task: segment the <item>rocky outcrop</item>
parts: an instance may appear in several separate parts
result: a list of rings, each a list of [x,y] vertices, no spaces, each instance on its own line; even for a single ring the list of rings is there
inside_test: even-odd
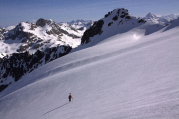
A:
[[[0,28],[0,40],[4,37],[4,33],[8,31],[7,30],[3,28]]]
[[[36,22],[36,26],[40,26],[43,27],[47,24],[48,20],[46,20],[42,18],[38,19]]]
[[[100,20],[94,23],[89,29],[85,31],[82,37],[81,42],[82,45],[87,44],[91,41],[92,43],[91,45],[101,41],[102,40],[117,34],[118,33],[122,33],[123,31],[124,30],[120,28],[125,26],[120,26],[127,23],[129,27],[130,26],[134,27],[134,23],[140,25],[141,23],[145,23],[146,21],[142,19],[137,19],[133,16],[130,15],[127,9],[122,8],[120,9],[114,9],[113,11],[109,12]],[[92,37],[97,36],[94,38]],[[88,46],[90,46],[89,44]],[[114,26],[115,25],[117,26]]]
[[[104,23],[104,21],[102,20],[98,20],[100,21],[95,22],[92,27],[91,27],[87,30],[85,31],[83,37],[82,35],[81,44],[88,44],[86,43],[90,42],[90,37],[92,37],[98,34],[101,34],[102,32],[102,27]]]
[[[137,22],[140,23],[145,23],[146,21],[142,19],[141,19]]]
[[[71,47],[67,46],[58,46],[60,47],[47,48],[49,49],[45,51],[47,52],[44,52],[37,50],[34,55],[33,53],[32,55],[27,52],[27,51],[23,53],[14,53],[8,58],[4,58],[3,61],[0,62],[1,68],[0,91],[0,92],[4,90],[7,86],[9,86],[11,82],[9,84],[5,84],[3,83],[4,81],[8,77],[12,77],[16,83],[20,78],[27,73],[29,73],[41,66],[47,63],[65,55],[69,53],[72,49]]]
[[[5,34],[5,40],[9,40],[10,39],[15,40],[16,38],[20,39],[25,38],[30,39],[30,37],[34,34],[22,31],[24,30],[24,26],[23,28],[22,22],[20,23],[12,30],[11,30]]]
[[[3,85],[5,84],[1,85],[0,86],[0,92],[1,92],[6,88],[7,88],[9,84]]]

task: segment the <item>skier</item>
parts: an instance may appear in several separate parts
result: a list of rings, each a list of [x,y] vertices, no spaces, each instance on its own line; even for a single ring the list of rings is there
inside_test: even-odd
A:
[[[70,94],[70,95],[68,96],[69,100],[70,103],[72,98],[73,100],[71,93]]]

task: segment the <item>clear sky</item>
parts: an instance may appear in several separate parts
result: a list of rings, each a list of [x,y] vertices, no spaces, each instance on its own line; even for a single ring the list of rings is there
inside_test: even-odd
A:
[[[80,19],[89,20],[98,20],[104,17],[105,14],[114,9],[119,8],[125,8],[129,10],[129,13],[137,17],[142,17],[146,15],[147,13],[151,12],[155,14],[162,15],[172,14],[179,13],[179,0],[0,0],[0,26],[3,27],[9,26],[11,25],[15,25],[21,22],[21,21],[25,21],[34,22],[40,18],[48,19],[52,19],[56,22],[68,22],[74,20]]]

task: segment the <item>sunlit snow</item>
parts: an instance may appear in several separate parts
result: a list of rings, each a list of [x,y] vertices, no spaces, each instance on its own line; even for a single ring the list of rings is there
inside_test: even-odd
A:
[[[179,28],[177,27],[172,28],[168,29],[164,28],[159,32],[144,36],[134,42],[129,39],[130,42],[126,42],[122,43],[125,35],[130,34],[128,38],[133,38],[134,34],[130,31],[124,34],[118,34],[105,40],[97,45],[68,54],[68,55],[53,61],[43,66],[24,76],[23,78],[6,89],[0,94],[0,118],[3,119],[78,119],[155,119],[178,119],[179,115],[179,58],[178,52],[179,50],[179,34],[178,36]],[[73,99],[71,103],[68,102],[68,97],[69,93],[72,93]],[[139,37],[136,33],[137,38]]]

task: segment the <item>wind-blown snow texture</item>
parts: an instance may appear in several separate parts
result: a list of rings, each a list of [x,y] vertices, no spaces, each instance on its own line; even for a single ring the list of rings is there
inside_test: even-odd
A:
[[[12,84],[0,94],[0,119],[10,119],[14,118],[21,119],[115,119],[178,119],[179,115],[179,57],[178,53],[179,49],[179,34],[178,36],[179,28],[178,26],[179,18],[166,27],[157,28],[152,29],[151,24],[143,24],[136,27],[123,33],[119,33],[98,42],[97,45],[73,52],[67,55],[42,66],[23,77],[16,83]],[[72,93],[73,99],[72,103],[68,103],[68,94]]]

